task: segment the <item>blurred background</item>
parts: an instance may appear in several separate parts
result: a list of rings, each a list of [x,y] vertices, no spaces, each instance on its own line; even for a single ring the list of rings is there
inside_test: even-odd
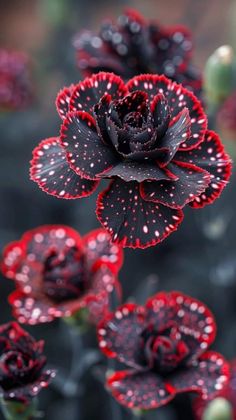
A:
[[[79,81],[81,77],[76,65],[72,39],[76,32],[84,28],[96,30],[104,17],[117,17],[125,6],[134,7],[147,18],[157,19],[162,25],[185,24],[192,30],[195,45],[194,62],[202,70],[207,58],[218,46],[229,43],[236,48],[236,30],[234,24],[236,17],[236,4],[235,0],[157,0],[95,0],[0,0],[0,47],[26,51],[30,58],[30,70],[32,74],[33,102],[23,110],[0,112],[0,250],[10,241],[20,238],[24,231],[40,225],[53,223],[68,224],[83,234],[99,226],[95,213],[96,194],[91,197],[79,200],[58,200],[40,191],[37,185],[30,181],[28,173],[32,150],[40,140],[57,134],[60,127],[60,121],[54,104],[57,93],[64,86]],[[120,277],[124,292],[124,300],[133,296],[140,302],[144,302],[147,296],[159,290],[177,289],[198,298],[209,305],[216,317],[218,328],[218,337],[213,347],[230,359],[236,357],[236,229],[234,216],[236,205],[235,178],[233,174],[230,185],[212,207],[196,211],[187,208],[185,219],[179,229],[160,245],[143,251],[125,250],[125,261]],[[41,416],[47,420],[91,420],[112,420],[109,400],[101,382],[103,371],[99,363],[81,378],[82,384],[79,395],[65,398],[60,391],[60,386],[52,386],[40,396]],[[29,329],[35,337],[45,339],[49,364],[58,367],[59,375],[70,368],[71,347],[67,329],[59,322]],[[169,406],[148,417],[148,419],[171,420],[192,419],[190,397],[178,398]],[[1,324],[12,318],[7,296],[14,286],[1,276]],[[129,419],[129,413],[122,409],[122,419]],[[80,364],[81,353],[78,349],[77,359]],[[93,341],[95,337],[89,336],[89,342]]]

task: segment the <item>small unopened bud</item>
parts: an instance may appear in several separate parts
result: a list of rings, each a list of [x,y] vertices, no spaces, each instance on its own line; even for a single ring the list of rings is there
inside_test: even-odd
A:
[[[233,420],[233,410],[231,405],[228,400],[224,399],[226,398],[219,397],[211,401],[208,405],[204,412],[203,416],[203,420]]]
[[[236,58],[232,47],[228,45],[225,45],[218,48],[207,60],[204,72],[204,87],[206,96],[206,100],[209,106],[215,105],[217,106],[221,104],[230,94],[236,85]]]

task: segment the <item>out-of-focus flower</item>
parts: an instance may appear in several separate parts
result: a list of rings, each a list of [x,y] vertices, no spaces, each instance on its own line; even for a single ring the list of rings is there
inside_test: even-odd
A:
[[[6,111],[11,110],[17,110],[25,107],[31,102],[32,98],[32,89],[29,65],[29,60],[26,54],[22,52],[18,51],[9,51],[5,49],[0,49],[0,111],[2,110]]]
[[[100,71],[106,71],[113,72],[121,76],[125,79],[144,73],[148,73],[163,74],[199,94],[201,93],[202,82],[201,73],[191,64],[193,44],[191,34],[188,29],[182,26],[163,27],[154,21],[147,21],[136,10],[127,10],[114,22],[108,20],[103,23],[98,34],[85,30],[81,32],[75,37],[74,42],[78,66],[83,74],[89,76]]]
[[[149,299],[143,308],[134,304],[125,304],[118,308],[114,313],[107,316],[98,326],[98,340],[101,351],[109,358],[115,358],[120,362],[126,365],[128,369],[116,372],[107,378],[107,387],[115,398],[122,404],[132,409],[150,410],[166,404],[174,398],[178,393],[189,392],[196,392],[201,394],[203,398],[213,396],[224,387],[228,380],[229,372],[228,364],[220,354],[206,350],[214,340],[216,327],[214,319],[208,308],[202,303],[179,292],[161,292]]]
[[[222,105],[219,110],[217,116],[217,124],[219,128],[219,129],[222,133],[224,139],[228,139],[236,142],[236,91],[234,91],[226,100]]]
[[[209,419],[210,413],[217,410],[220,415],[222,416],[218,418],[229,420],[236,420],[236,360],[233,360],[230,364],[230,378],[228,383],[226,387],[219,391],[217,398],[209,398],[206,400],[199,398],[195,399],[193,403],[193,407],[196,419],[197,420],[207,419],[207,414]],[[214,404],[217,409],[214,410]],[[225,417],[223,416],[225,412]]]
[[[231,163],[216,133],[207,130],[207,118],[198,99],[188,90],[163,76],[153,75],[141,75],[133,78],[126,84],[115,74],[101,72],[83,81],[60,92],[57,99],[57,106],[59,113],[64,121],[61,130],[61,137],[46,139],[34,150],[31,165],[31,177],[45,192],[60,198],[78,198],[90,195],[95,190],[102,178],[112,178],[108,188],[99,195],[97,203],[97,217],[112,236],[113,241],[132,248],[145,248],[160,242],[177,229],[183,218],[183,207],[188,204],[197,209],[211,203],[220,195],[230,176]]]
[[[11,243],[5,248],[3,257],[2,270],[5,276],[15,281],[16,289],[9,297],[9,301],[13,308],[15,317],[22,323],[34,324],[51,321],[57,317],[67,317],[77,313],[82,309],[86,309],[91,322],[96,322],[109,310],[109,295],[114,290],[120,293],[120,287],[117,278],[118,271],[121,266],[123,256],[122,251],[118,246],[111,243],[109,234],[100,229],[91,232],[83,238],[75,231],[67,226],[59,225],[48,225],[39,227],[25,233],[20,241]]]
[[[16,401],[28,404],[32,398],[38,394],[42,388],[46,387],[50,381],[55,375],[55,371],[51,370],[45,370],[46,358],[43,352],[44,343],[42,340],[37,342],[24,330],[15,322],[10,322],[0,326],[0,341],[1,345],[0,352],[0,394],[3,399],[6,400]]]

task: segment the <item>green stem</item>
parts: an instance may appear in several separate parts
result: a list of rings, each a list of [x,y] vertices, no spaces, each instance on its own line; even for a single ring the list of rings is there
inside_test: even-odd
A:
[[[32,400],[30,404],[24,404],[19,402],[7,401],[3,399],[1,399],[1,406],[2,412],[6,420],[32,420],[35,418],[36,414],[37,407],[37,403],[36,399]]]

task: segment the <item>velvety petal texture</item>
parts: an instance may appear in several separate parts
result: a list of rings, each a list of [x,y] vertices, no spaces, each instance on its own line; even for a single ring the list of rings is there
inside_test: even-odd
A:
[[[214,319],[208,308],[201,302],[180,292],[161,292],[149,298],[145,306],[138,306],[132,303],[125,304],[117,308],[115,312],[106,316],[97,327],[98,340],[101,351],[109,358],[115,358],[120,362],[132,369],[115,372],[107,380],[107,387],[118,402],[130,408],[147,410],[167,404],[176,394],[184,392],[197,392],[204,398],[212,397],[225,387],[229,379],[229,367],[223,356],[217,353],[205,350],[214,342],[216,328]]]

